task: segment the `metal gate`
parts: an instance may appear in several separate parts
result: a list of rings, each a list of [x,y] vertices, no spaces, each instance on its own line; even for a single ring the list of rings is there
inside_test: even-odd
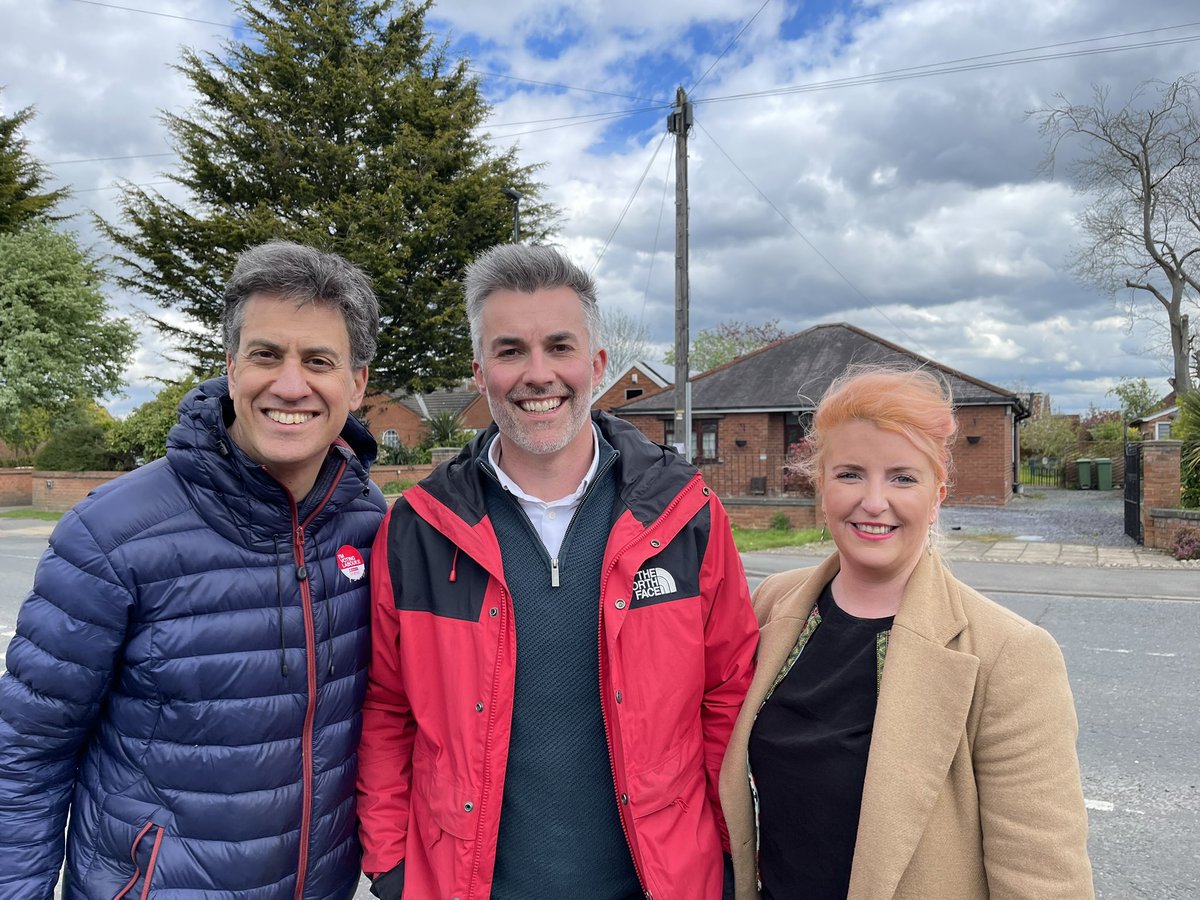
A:
[[[1126,442],[1124,446],[1125,471],[1124,476],[1124,512],[1125,534],[1134,539],[1139,545],[1143,543],[1142,523],[1140,514],[1141,500],[1141,471],[1142,445],[1137,442]]]

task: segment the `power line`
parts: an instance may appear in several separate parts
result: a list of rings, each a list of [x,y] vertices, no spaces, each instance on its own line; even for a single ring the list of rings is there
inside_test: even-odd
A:
[[[47,166],[58,166],[107,161],[141,159],[172,156],[177,155],[172,152],[165,152],[161,153],[157,153],[99,157],[64,160],[46,163]]]
[[[674,154],[668,156],[668,163],[667,172],[664,178],[662,195],[660,203],[660,210],[648,266],[647,276],[643,296],[643,301],[639,318],[639,328],[644,324],[644,317],[653,270],[657,254],[657,248],[665,207],[668,186],[671,180],[670,176],[674,166]]]
[[[614,113],[597,114],[585,121],[570,121],[562,124],[519,132],[496,135],[487,134],[487,138],[495,140],[506,140],[516,137],[583,125],[625,117],[633,113],[623,111]]]
[[[881,83],[969,71],[973,71],[1060,59],[1072,58],[1200,41],[1200,35],[1196,35],[1119,45],[1114,47],[1099,47],[1007,59],[1000,58],[1106,40],[1199,26],[1197,22],[1122,34],[1064,42],[1019,50],[1012,50],[928,64],[777,88],[701,99],[694,103],[711,103],[810,92]]]
[[[212,25],[224,28],[233,28],[234,24],[226,22],[218,22],[156,11],[125,6],[93,0],[71,0],[75,2],[87,5],[143,14],[202,24]]]
[[[609,118],[646,112],[660,111],[671,108],[671,104],[662,104],[654,106],[566,116],[561,116],[542,119],[495,123],[488,123],[488,128],[513,127],[534,124],[541,124],[582,120],[591,120],[601,118]]]
[[[703,126],[700,122],[696,121],[695,126],[701,130],[734,168],[776,213],[801,239],[850,289],[867,303],[869,307],[877,312],[904,336],[906,342],[919,350],[921,345],[880,309],[874,303],[866,294],[808,239],[786,215],[757,185],[723,148]],[[920,352],[929,355],[928,351],[921,349]]]
[[[632,193],[621,212],[619,217],[606,239],[604,244],[591,269],[592,274],[598,269],[599,265],[631,206],[667,137],[669,132],[664,131],[656,148],[651,158],[634,188]]]
[[[737,42],[745,31],[746,31],[771,0],[765,0],[754,14],[743,26],[725,48],[708,67],[688,92],[689,97],[705,79],[712,70]]]
[[[122,190],[126,187],[138,188],[177,183],[170,180],[161,180],[152,182],[127,185],[120,185],[116,184],[100,187],[81,189],[70,189],[72,194],[76,194],[116,190]]]
[[[482,70],[469,66],[468,70],[485,77],[506,79],[535,85],[559,88],[559,89],[621,98],[637,102],[652,103],[662,103],[663,101],[629,95],[608,91],[575,86],[554,82],[541,81],[513,75]]]

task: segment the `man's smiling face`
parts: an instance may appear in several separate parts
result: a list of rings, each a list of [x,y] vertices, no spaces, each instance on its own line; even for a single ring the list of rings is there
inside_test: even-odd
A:
[[[367,380],[367,368],[352,370],[348,331],[341,313],[334,307],[318,303],[295,304],[291,299],[257,293],[246,300],[236,356],[227,358],[229,389],[237,416],[229,432],[235,443],[288,488],[299,501],[312,487],[327,452],[342,430],[351,411],[361,404]]]
[[[586,453],[591,454],[591,436],[583,427],[589,418],[593,388],[603,379],[607,354],[602,350],[592,351],[581,301],[571,288],[561,287],[526,293],[501,289],[488,296],[481,315],[481,353],[472,366],[478,388],[488,397],[489,409],[501,432],[503,454],[535,457],[558,453],[577,444]]]

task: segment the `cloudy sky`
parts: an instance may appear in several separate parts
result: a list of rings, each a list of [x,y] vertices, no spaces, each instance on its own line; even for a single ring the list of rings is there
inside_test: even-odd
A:
[[[1193,0],[899,0],[876,2],[784,0],[442,0],[429,21],[455,52],[469,57],[495,110],[487,128],[499,145],[516,144],[525,163],[543,162],[548,198],[565,212],[560,244],[599,278],[601,302],[644,322],[660,353],[673,340],[673,144],[665,138],[665,118],[679,85],[695,101],[695,127],[689,139],[692,332],[728,320],[777,321],[787,332],[843,320],[995,384],[1049,392],[1062,412],[1116,405],[1105,393],[1121,376],[1146,377],[1161,393],[1167,391],[1162,329],[1147,319],[1129,328],[1126,293],[1110,298],[1075,280],[1068,268],[1081,200],[1069,189],[1062,166],[1050,177],[1038,170],[1047,148],[1028,112],[1054,103],[1056,93],[1084,102],[1099,83],[1120,101],[1147,79],[1170,80],[1199,67],[1200,13]],[[182,47],[216,51],[239,35],[236,6],[224,0],[0,0],[0,112],[35,105],[39,116],[26,131],[33,151],[74,194],[75,229],[103,253],[85,212],[115,217],[118,179],[174,192],[163,176],[175,163],[159,111],[185,112],[195,99],[172,66]],[[146,377],[169,370],[153,335],[146,334],[131,370],[129,395],[110,404],[120,414],[153,394]],[[145,301],[113,293],[120,311],[146,308]]]

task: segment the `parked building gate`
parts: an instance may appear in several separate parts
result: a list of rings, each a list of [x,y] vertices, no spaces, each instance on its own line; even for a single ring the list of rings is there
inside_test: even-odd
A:
[[[1141,471],[1142,445],[1137,442],[1126,442],[1124,446],[1124,460],[1125,464],[1124,485],[1125,496],[1124,507],[1125,534],[1134,539],[1139,545],[1144,544],[1140,511],[1141,501]]]

